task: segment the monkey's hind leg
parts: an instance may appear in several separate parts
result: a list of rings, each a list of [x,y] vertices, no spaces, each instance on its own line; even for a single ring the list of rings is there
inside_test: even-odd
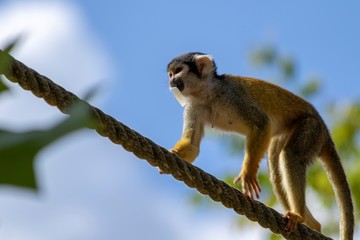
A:
[[[285,142],[285,138],[283,137],[274,137],[271,141],[271,142],[268,153],[268,164],[270,177],[270,181],[272,185],[273,189],[273,191],[277,199],[283,207],[284,209],[289,210],[290,208],[287,198],[285,190],[283,186],[283,178],[280,167],[279,156]]]
[[[312,117],[308,117],[297,121],[295,125],[292,133],[289,137],[280,156],[280,168],[283,174],[283,183],[290,209],[286,212],[285,217],[288,221],[285,230],[291,232],[295,230],[298,222],[303,222],[310,227],[316,230],[320,231],[320,225],[314,218],[306,206],[305,198],[306,176],[306,168],[319,154],[321,147],[321,137],[323,133],[323,127],[322,123],[318,121],[318,119]]]
[[[278,142],[273,141],[271,145],[269,153],[269,161],[268,159],[270,174],[271,172],[270,178],[273,188],[276,197],[282,206],[286,209],[287,213],[291,210],[290,206],[285,189],[283,186],[282,177],[281,172],[279,164],[279,153],[275,152],[276,145],[279,146]],[[304,224],[318,231],[319,232],[321,232],[321,226],[319,222],[313,217],[307,206],[305,208]],[[291,216],[286,216],[289,217]]]

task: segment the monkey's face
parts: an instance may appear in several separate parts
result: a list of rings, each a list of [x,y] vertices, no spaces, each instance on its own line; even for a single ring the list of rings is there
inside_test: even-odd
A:
[[[195,92],[199,90],[200,80],[198,76],[190,70],[190,68],[187,64],[181,63],[175,63],[170,65],[168,70],[169,82],[170,87],[177,87],[181,93],[185,96],[188,96]]]
[[[168,64],[168,69],[169,83],[170,87],[177,87],[181,93],[185,96],[195,96],[201,92],[205,88],[210,75],[215,72],[214,68],[214,64],[211,57],[207,55],[195,53],[193,54],[189,53],[191,54],[182,55],[176,58]],[[184,61],[185,58],[188,61]],[[189,58],[191,59],[189,62]]]

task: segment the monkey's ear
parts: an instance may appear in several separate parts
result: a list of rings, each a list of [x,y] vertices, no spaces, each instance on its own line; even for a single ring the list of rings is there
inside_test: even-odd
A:
[[[214,72],[214,70],[213,57],[209,55],[196,55],[195,58],[195,63],[199,72],[201,77],[203,78],[208,76],[210,73]]]

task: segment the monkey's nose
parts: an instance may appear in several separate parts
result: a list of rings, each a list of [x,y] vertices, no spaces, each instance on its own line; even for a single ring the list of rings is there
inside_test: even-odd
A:
[[[184,82],[180,79],[175,78],[170,81],[170,86],[172,87],[176,87],[180,90],[178,91],[182,91],[184,88]]]

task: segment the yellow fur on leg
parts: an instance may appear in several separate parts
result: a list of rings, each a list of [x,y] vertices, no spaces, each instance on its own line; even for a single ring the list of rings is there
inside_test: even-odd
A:
[[[190,140],[187,138],[182,138],[177,142],[173,148],[169,150],[171,152],[177,155],[177,156],[190,163],[194,162],[199,153],[199,147],[193,144],[191,144]],[[163,174],[163,172],[159,167],[158,169],[160,174]]]
[[[186,138],[181,138],[170,151],[174,153],[181,158],[190,163],[194,162],[199,153],[199,147],[195,145],[191,144],[190,140]]]

